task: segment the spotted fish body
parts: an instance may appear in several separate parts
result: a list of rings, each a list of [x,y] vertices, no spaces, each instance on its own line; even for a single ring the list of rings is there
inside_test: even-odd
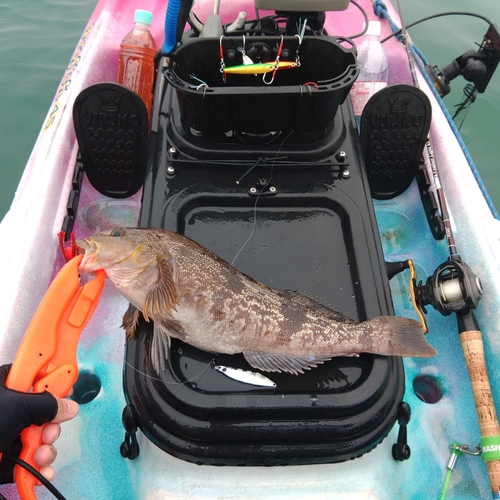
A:
[[[85,255],[80,266],[81,273],[104,269],[110,279],[131,305],[124,316],[123,324],[128,338],[134,338],[140,321],[154,321],[154,328],[151,357],[153,366],[158,372],[164,366],[171,338],[178,338],[202,350],[228,354],[242,353],[252,367],[265,371],[285,371],[291,373],[300,373],[333,357],[364,352],[385,355],[431,357],[437,352],[428,344],[418,323],[408,318],[382,316],[358,323],[324,307],[312,307],[312,301],[295,299],[291,294],[272,289],[248,277],[204,247],[186,237],[170,231],[150,228],[115,228],[76,242]]]

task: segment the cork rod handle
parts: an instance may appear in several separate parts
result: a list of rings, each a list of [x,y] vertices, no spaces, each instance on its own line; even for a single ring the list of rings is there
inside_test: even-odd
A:
[[[476,327],[478,326],[470,310],[471,318],[459,316],[460,339],[472,387],[473,394],[479,422],[481,437],[494,436],[500,435],[500,431],[486,366],[482,336],[481,332],[477,329],[473,329],[467,330],[466,328],[471,326],[472,321]],[[499,498],[500,486],[500,460],[487,461],[487,467],[493,498]]]

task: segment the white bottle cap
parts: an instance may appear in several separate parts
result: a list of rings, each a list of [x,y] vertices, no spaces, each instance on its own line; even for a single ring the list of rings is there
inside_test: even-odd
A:
[[[366,35],[373,35],[379,37],[381,32],[381,25],[380,21],[369,21],[367,30],[365,34]]]

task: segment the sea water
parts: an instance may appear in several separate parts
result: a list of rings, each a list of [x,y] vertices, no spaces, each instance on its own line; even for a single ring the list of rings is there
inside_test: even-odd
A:
[[[0,220],[5,215],[11,203],[23,171],[60,81],[79,39],[98,0],[7,0],[0,3]],[[480,94],[470,110],[461,129],[462,136],[473,158],[490,195],[498,209],[500,209],[500,178],[497,174],[500,145],[498,138],[498,123],[500,115],[500,69],[494,76],[484,94]],[[410,36],[431,62],[443,67],[468,50],[475,49],[489,27],[485,21],[467,16],[449,16],[430,20],[409,29]],[[404,22],[409,24],[423,17],[447,11],[466,11],[480,13],[500,25],[500,13],[497,0],[484,0],[480,3],[473,0],[400,0]],[[453,115],[455,105],[461,101],[465,80],[460,77],[452,82],[452,93],[444,99]],[[464,113],[456,121],[461,122]]]

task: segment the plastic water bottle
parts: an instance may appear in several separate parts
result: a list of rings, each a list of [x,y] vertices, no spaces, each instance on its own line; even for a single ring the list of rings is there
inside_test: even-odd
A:
[[[357,79],[354,83],[351,89],[351,95],[355,116],[361,116],[364,107],[371,96],[381,89],[387,86],[388,74],[388,68],[387,57],[379,39],[381,30],[381,25],[379,21],[370,21],[363,40],[358,47],[358,65],[360,69],[360,73]]]
[[[135,25],[133,30],[124,38],[120,46],[117,81],[138,94],[146,105],[149,118],[151,114],[153,86],[155,69],[154,62],[154,58],[157,51],[157,47],[154,39],[150,31],[150,27],[152,22],[152,12],[139,9],[135,11],[134,20]]]

